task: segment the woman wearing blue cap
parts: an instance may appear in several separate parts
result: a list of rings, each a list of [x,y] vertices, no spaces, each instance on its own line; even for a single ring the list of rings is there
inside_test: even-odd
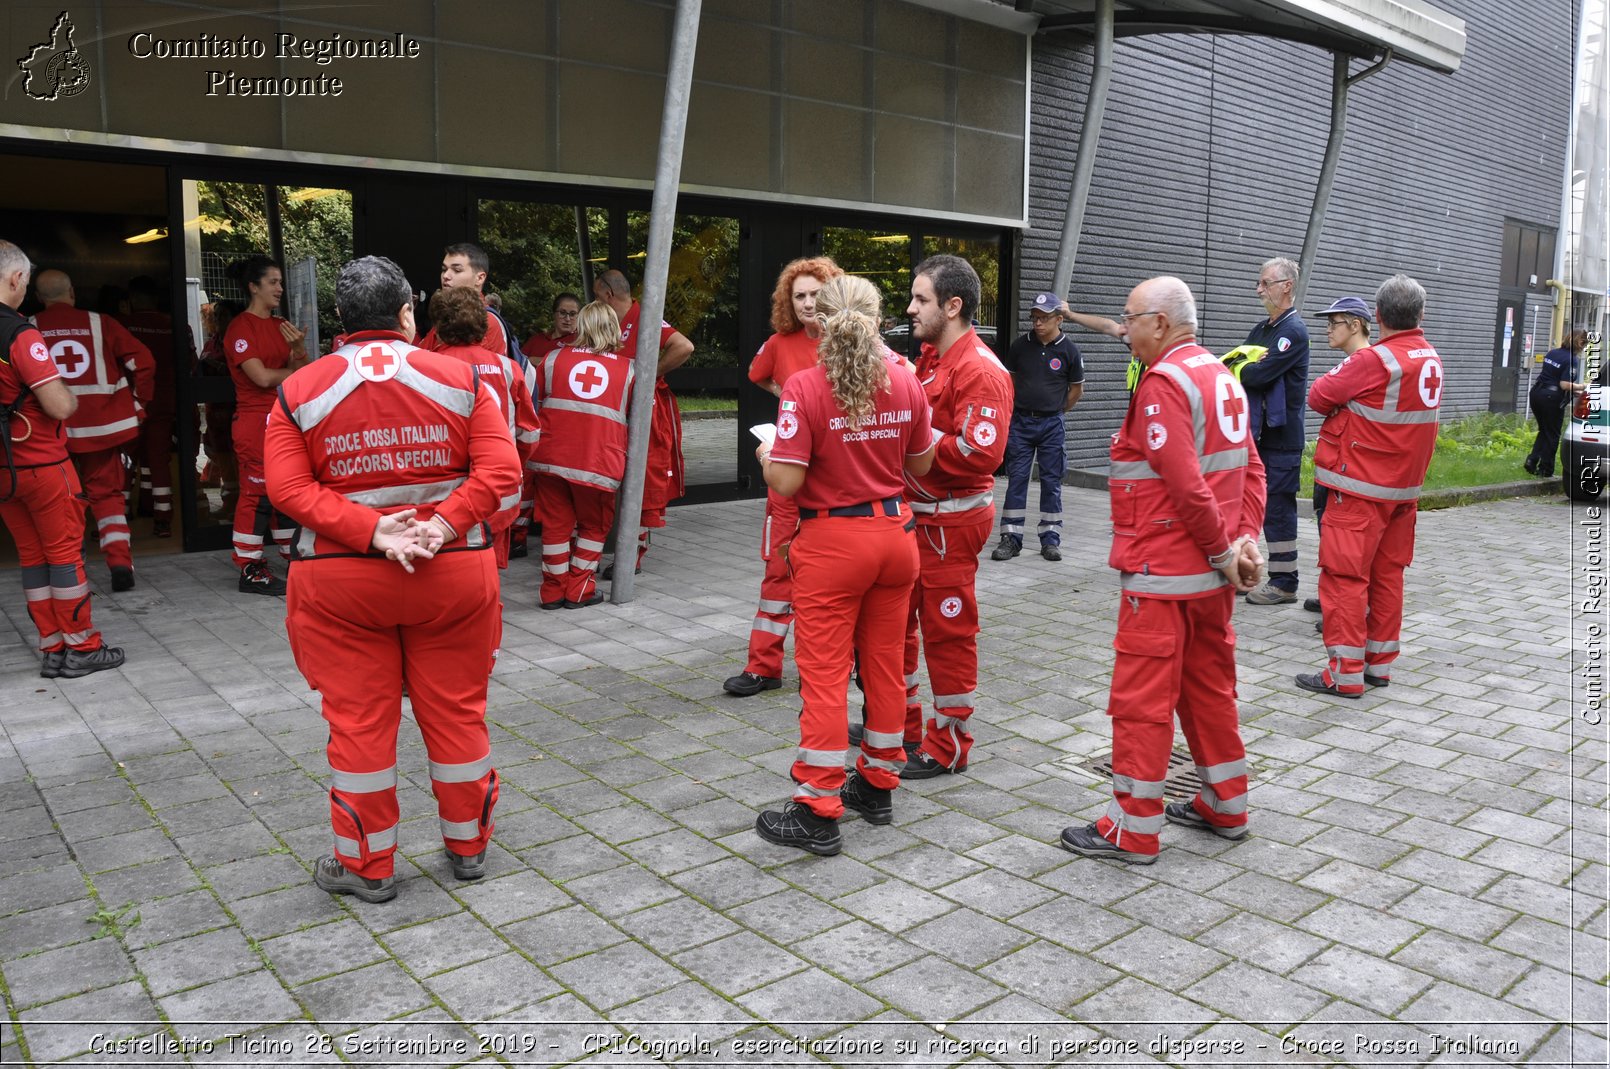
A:
[[[1329,307],[1318,313],[1326,318],[1327,324],[1326,332],[1328,347],[1342,352],[1344,357],[1370,345],[1372,317],[1367,303],[1359,297],[1347,296],[1339,298]],[[1321,522],[1328,497],[1328,488],[1316,483],[1313,488],[1313,505],[1316,523]],[[1320,612],[1322,608],[1319,597],[1306,598],[1303,605],[1307,611]]]

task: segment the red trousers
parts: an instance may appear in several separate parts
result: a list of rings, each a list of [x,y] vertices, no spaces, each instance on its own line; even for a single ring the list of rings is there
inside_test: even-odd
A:
[[[616,509],[616,492],[573,482],[546,472],[536,473],[536,508],[543,518],[541,531],[542,575],[539,599],[544,604],[566,601],[581,602],[592,596],[596,588],[596,577],[605,539],[613,522]]]
[[[83,490],[91,512],[97,524],[98,541],[104,558],[111,567],[132,567],[129,524],[126,514],[127,503],[124,494],[126,478],[123,449],[119,446],[92,452],[71,454],[80,474]]]
[[[150,505],[153,517],[159,520],[172,520],[172,459],[175,417],[172,412],[148,411],[136,448],[139,459],[140,492]]]
[[[1122,600],[1114,646],[1116,652],[1108,706],[1113,732],[1113,799],[1097,826],[1100,833],[1124,849],[1138,853],[1157,854],[1163,818],[1164,792],[1177,714],[1202,786],[1192,805],[1208,823],[1229,828],[1246,824],[1247,771],[1236,703],[1235,637],[1231,622],[1235,593],[1227,587],[1206,597],[1174,600],[1125,596]],[[1325,538],[1330,536],[1328,511]]]
[[[322,698],[322,713],[329,726],[328,758],[333,776],[329,797],[336,855],[348,869],[373,880],[392,875],[398,823],[396,748],[404,684],[425,745],[442,837],[449,851],[470,857],[484,849],[492,834],[498,779],[492,765],[485,717],[488,682],[501,632],[496,568],[490,551],[455,551],[418,563],[412,576],[395,563],[375,558],[330,558],[299,561],[288,575],[287,630],[298,668]]]
[[[233,446],[238,464],[240,491],[235,507],[232,560],[238,569],[251,562],[263,560],[265,542],[270,539],[278,544],[282,557],[290,558],[294,523],[275,510],[267,497],[264,470],[264,442],[267,412],[237,410],[232,429]]]
[[[1413,561],[1417,515],[1417,502],[1381,502],[1331,490],[1326,509],[1320,551],[1320,598],[1324,606],[1322,632],[1329,660],[1323,678],[1343,693],[1363,693],[1366,676],[1383,682],[1390,679],[1390,665],[1398,657],[1403,608],[1404,571]]]
[[[901,729],[904,686],[901,671],[902,636],[898,625],[906,612],[919,567],[916,545],[906,527],[910,515],[863,517],[826,517],[804,521],[792,545],[796,639],[795,659],[799,672],[802,704],[800,749],[790,774],[798,786],[793,797],[820,817],[837,819],[844,810],[839,794],[845,779],[844,763],[848,747],[847,690],[857,650],[867,711],[866,729],[856,767],[871,786],[881,789],[897,788],[905,759]]]
[[[798,508],[791,499],[768,491],[761,549],[761,557],[765,564],[757,612],[752,625],[746,671],[758,676],[780,678],[783,673],[785,640],[794,617],[793,596],[793,578],[789,561],[790,547],[799,523]]]
[[[49,653],[68,647],[84,652],[100,648],[103,639],[92,623],[89,587],[82,560],[84,509],[78,477],[73,465],[64,460],[57,464],[34,468],[18,468],[14,495],[9,473],[0,465],[0,497],[12,496],[0,505],[0,514],[16,544],[28,612],[38,632],[38,648]]]
[[[978,612],[974,585],[981,551],[993,531],[994,506],[986,506],[967,514],[967,523],[950,526],[918,523],[916,533],[922,569],[909,603],[904,658],[907,701],[904,739],[911,742],[921,741],[928,756],[952,769],[965,766],[973,739],[966,727],[976,701]],[[924,724],[922,703],[917,699],[918,639],[920,629],[922,657],[926,664],[933,696],[934,716]]]

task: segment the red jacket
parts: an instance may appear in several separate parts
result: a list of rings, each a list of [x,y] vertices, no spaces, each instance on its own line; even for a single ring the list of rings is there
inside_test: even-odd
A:
[[[184,342],[180,347],[171,316],[158,310],[134,310],[122,318],[123,325],[151,352],[155,366],[154,395],[148,407],[152,413],[174,415],[176,407],[176,381],[182,353],[182,373],[187,376],[193,374],[196,357],[188,326],[184,326]]]
[[[112,448],[134,439],[155,389],[155,365],[151,352],[114,318],[76,308],[64,302],[41,309],[32,319],[44,337],[62,379],[78,400],[78,408],[65,422],[69,452],[88,453]]]
[[[1377,346],[1358,349],[1310,387],[1308,406],[1326,418],[1320,430],[1315,457],[1315,483],[1377,501],[1417,501],[1435,447],[1444,376],[1439,356],[1418,328],[1387,335]]]
[[[627,417],[635,375],[630,357],[569,346],[552,352],[542,361],[538,376],[537,405],[547,432],[539,443],[529,468],[573,482],[612,491],[617,490],[626,467]]]
[[[435,352],[459,360],[476,369],[483,384],[493,391],[516,446],[516,452],[522,467],[528,466],[540,438],[540,423],[522,371],[509,357],[496,354],[478,345],[443,345]],[[512,499],[505,499],[492,525],[494,531],[506,530],[513,525],[518,516],[520,501],[517,495]]]
[[[269,494],[278,508],[301,525],[294,544],[299,558],[367,555],[380,516],[415,506],[421,521],[439,515],[458,536],[444,549],[483,549],[490,545],[486,524],[508,498],[519,499],[520,471],[514,445],[492,390],[478,387],[475,371],[459,360],[415,348],[390,331],[367,331],[350,335],[348,345],[298,371],[283,383],[268,419],[265,441],[265,472]]]
[[[1013,387],[1010,374],[971,328],[942,355],[933,346],[924,345],[915,370],[932,408],[932,427],[939,435],[934,463],[926,476],[917,477],[907,473],[905,479],[914,513],[919,524],[947,525],[972,522],[971,512],[993,505],[994,474],[1003,461],[1013,407]]]
[[[1266,481],[1263,464],[1251,444],[1248,398],[1236,377],[1217,357],[1192,341],[1170,349],[1142,375],[1119,431],[1112,438],[1109,483],[1114,538],[1108,564],[1120,572],[1124,592],[1137,596],[1176,599],[1208,596],[1229,585],[1221,573],[1207,562],[1242,535],[1256,536],[1263,526]]]

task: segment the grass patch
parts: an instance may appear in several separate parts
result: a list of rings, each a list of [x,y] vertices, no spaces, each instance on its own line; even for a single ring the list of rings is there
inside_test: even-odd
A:
[[[1483,413],[1443,423],[1439,429],[1437,444],[1424,484],[1425,491],[1484,486],[1527,479],[1522,466],[1536,433],[1536,425],[1518,413],[1506,414]],[[1313,456],[1316,443],[1310,442],[1304,451],[1301,496],[1311,497],[1313,485]]]
[[[701,394],[677,394],[678,407],[683,411],[720,411],[736,413],[738,406],[737,397]]]

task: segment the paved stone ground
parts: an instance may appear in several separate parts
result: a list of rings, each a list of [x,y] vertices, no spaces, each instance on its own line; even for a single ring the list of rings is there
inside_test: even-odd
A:
[[[758,502],[676,509],[629,607],[548,614],[535,611],[536,561],[516,562],[507,579],[506,639],[488,711],[503,788],[488,879],[455,883],[441,855],[418,733],[404,725],[400,897],[379,907],[330,897],[311,886],[310,865],[326,851],[324,726],[287,650],[280,602],[240,596],[223,555],[171,556],[144,564],[137,592],[97,598],[98,623],[130,652],[125,670],[62,683],[38,679],[20,598],[0,599],[0,966],[5,1002],[0,1063],[91,1063],[652,1064],[656,1059],[721,1064],[1604,1064],[1606,1059],[1606,741],[1571,701],[1572,599],[1587,573],[1567,552],[1576,518],[1559,499],[1508,500],[1423,515],[1399,669],[1390,688],[1349,702],[1293,691],[1289,676],[1319,663],[1312,616],[1295,607],[1238,609],[1244,719],[1255,766],[1252,837],[1236,844],[1170,826],[1160,863],[1142,871],[1071,856],[1053,845],[1062,826],[1100,812],[1104,786],[1076,767],[1110,744],[1104,704],[1116,601],[1100,493],[1069,490],[1068,560],[982,564],[982,675],[973,768],[901,791],[893,827],[845,820],[843,856],[812,858],[763,843],[750,830],[755,810],[786,797],[798,702],[793,687],[744,701],[723,696],[719,681],[740,669],[758,582]],[[1305,521],[1301,559],[1312,581],[1313,526]],[[1437,1047],[1449,1035],[1486,1056]]]

